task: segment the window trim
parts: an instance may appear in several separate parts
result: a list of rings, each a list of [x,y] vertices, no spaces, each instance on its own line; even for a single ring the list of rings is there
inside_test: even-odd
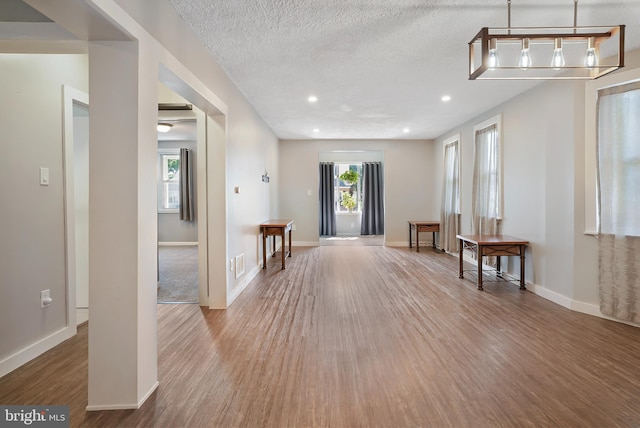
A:
[[[640,67],[632,70],[618,72],[604,76],[596,80],[586,82],[585,86],[584,119],[584,141],[585,145],[584,168],[584,204],[585,202],[584,217],[585,223],[583,233],[586,235],[598,235],[597,212],[598,208],[597,203],[597,111],[598,91],[615,86],[620,86],[629,83],[640,81]]]
[[[157,196],[157,212],[164,214],[179,214],[180,210],[179,208],[164,208],[162,204],[164,191],[163,186],[164,182],[162,178],[163,162],[163,155],[180,155],[180,148],[159,148],[157,151]]]

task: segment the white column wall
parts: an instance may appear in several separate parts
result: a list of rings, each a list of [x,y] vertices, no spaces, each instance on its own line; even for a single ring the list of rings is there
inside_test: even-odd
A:
[[[155,242],[157,229],[155,180],[156,174],[156,137],[153,133],[157,106],[157,64],[150,58],[141,59],[137,42],[95,42],[89,44],[89,85],[91,97],[90,132],[90,243],[89,270],[90,284],[89,299],[91,310],[89,337],[89,388],[88,409],[137,408],[157,385],[157,339],[155,292],[156,284]]]

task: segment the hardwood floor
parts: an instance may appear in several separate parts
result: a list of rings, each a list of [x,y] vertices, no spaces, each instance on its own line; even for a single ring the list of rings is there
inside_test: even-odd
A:
[[[278,263],[270,263],[227,311],[206,310],[194,305],[158,305],[160,387],[138,411],[86,412],[87,330],[0,380],[0,404],[70,404],[72,426],[119,427],[413,427],[603,427],[640,425],[640,329],[569,311],[508,283],[485,282],[485,291],[477,291],[472,278],[457,279],[457,258],[427,249],[418,253],[402,247],[335,247],[295,248],[284,272]]]

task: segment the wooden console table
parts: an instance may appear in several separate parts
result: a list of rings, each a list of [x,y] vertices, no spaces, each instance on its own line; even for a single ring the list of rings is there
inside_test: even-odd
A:
[[[498,276],[502,275],[500,260],[500,256],[520,256],[520,289],[525,291],[525,249],[529,242],[521,239],[503,235],[456,235],[460,242],[459,263],[459,278],[463,278],[463,253],[466,248],[477,255],[478,274],[477,287],[479,290],[483,290],[482,281],[482,256],[497,256],[497,268]]]
[[[432,232],[432,238],[433,236],[432,244],[433,248],[436,248],[435,237],[435,233],[439,231],[439,221],[408,221],[409,225],[409,247],[412,248],[412,231],[416,230],[415,231],[416,235],[416,248],[419,253],[419,232]]]
[[[282,252],[282,265],[281,269],[285,269],[285,257],[291,257],[292,237],[291,239],[292,226],[294,221],[289,219],[275,219],[273,220],[269,220],[261,224],[260,225],[260,230],[262,234],[263,250],[263,269],[266,269],[267,262],[266,261],[266,241],[268,236],[273,236],[272,252],[271,253],[272,257],[274,257],[276,252],[276,236],[281,236]],[[285,252],[285,236],[286,232],[289,232],[289,250]]]

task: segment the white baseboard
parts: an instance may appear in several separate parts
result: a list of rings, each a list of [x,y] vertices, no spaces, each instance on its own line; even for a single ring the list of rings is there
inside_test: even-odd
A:
[[[539,285],[535,284],[527,283],[527,289],[537,295],[545,299],[564,307],[568,309],[572,309],[572,299],[555,292]]]
[[[252,280],[257,276],[261,269],[261,265],[255,267],[248,272],[244,274],[243,280],[238,281],[234,287],[230,290],[229,295],[227,300],[228,302],[227,307],[229,307],[236,299],[247,287]]]
[[[407,241],[384,241],[384,246],[391,247],[409,247],[409,245]]]
[[[198,242],[158,242],[158,246],[197,246],[198,244]]]
[[[159,382],[157,380],[155,383],[145,395],[141,398],[137,404],[122,404],[100,405],[87,405],[86,408],[87,411],[92,411],[115,410],[136,410],[140,408],[144,403],[159,386]]]
[[[88,308],[77,308],[76,311],[76,325],[79,325],[89,320],[89,312]]]
[[[317,241],[292,241],[292,246],[297,247],[316,247],[320,245],[321,244]]]
[[[30,361],[52,348],[75,335],[77,331],[75,326],[67,326],[36,342],[0,361],[0,377],[5,375],[18,368],[24,364]]]

